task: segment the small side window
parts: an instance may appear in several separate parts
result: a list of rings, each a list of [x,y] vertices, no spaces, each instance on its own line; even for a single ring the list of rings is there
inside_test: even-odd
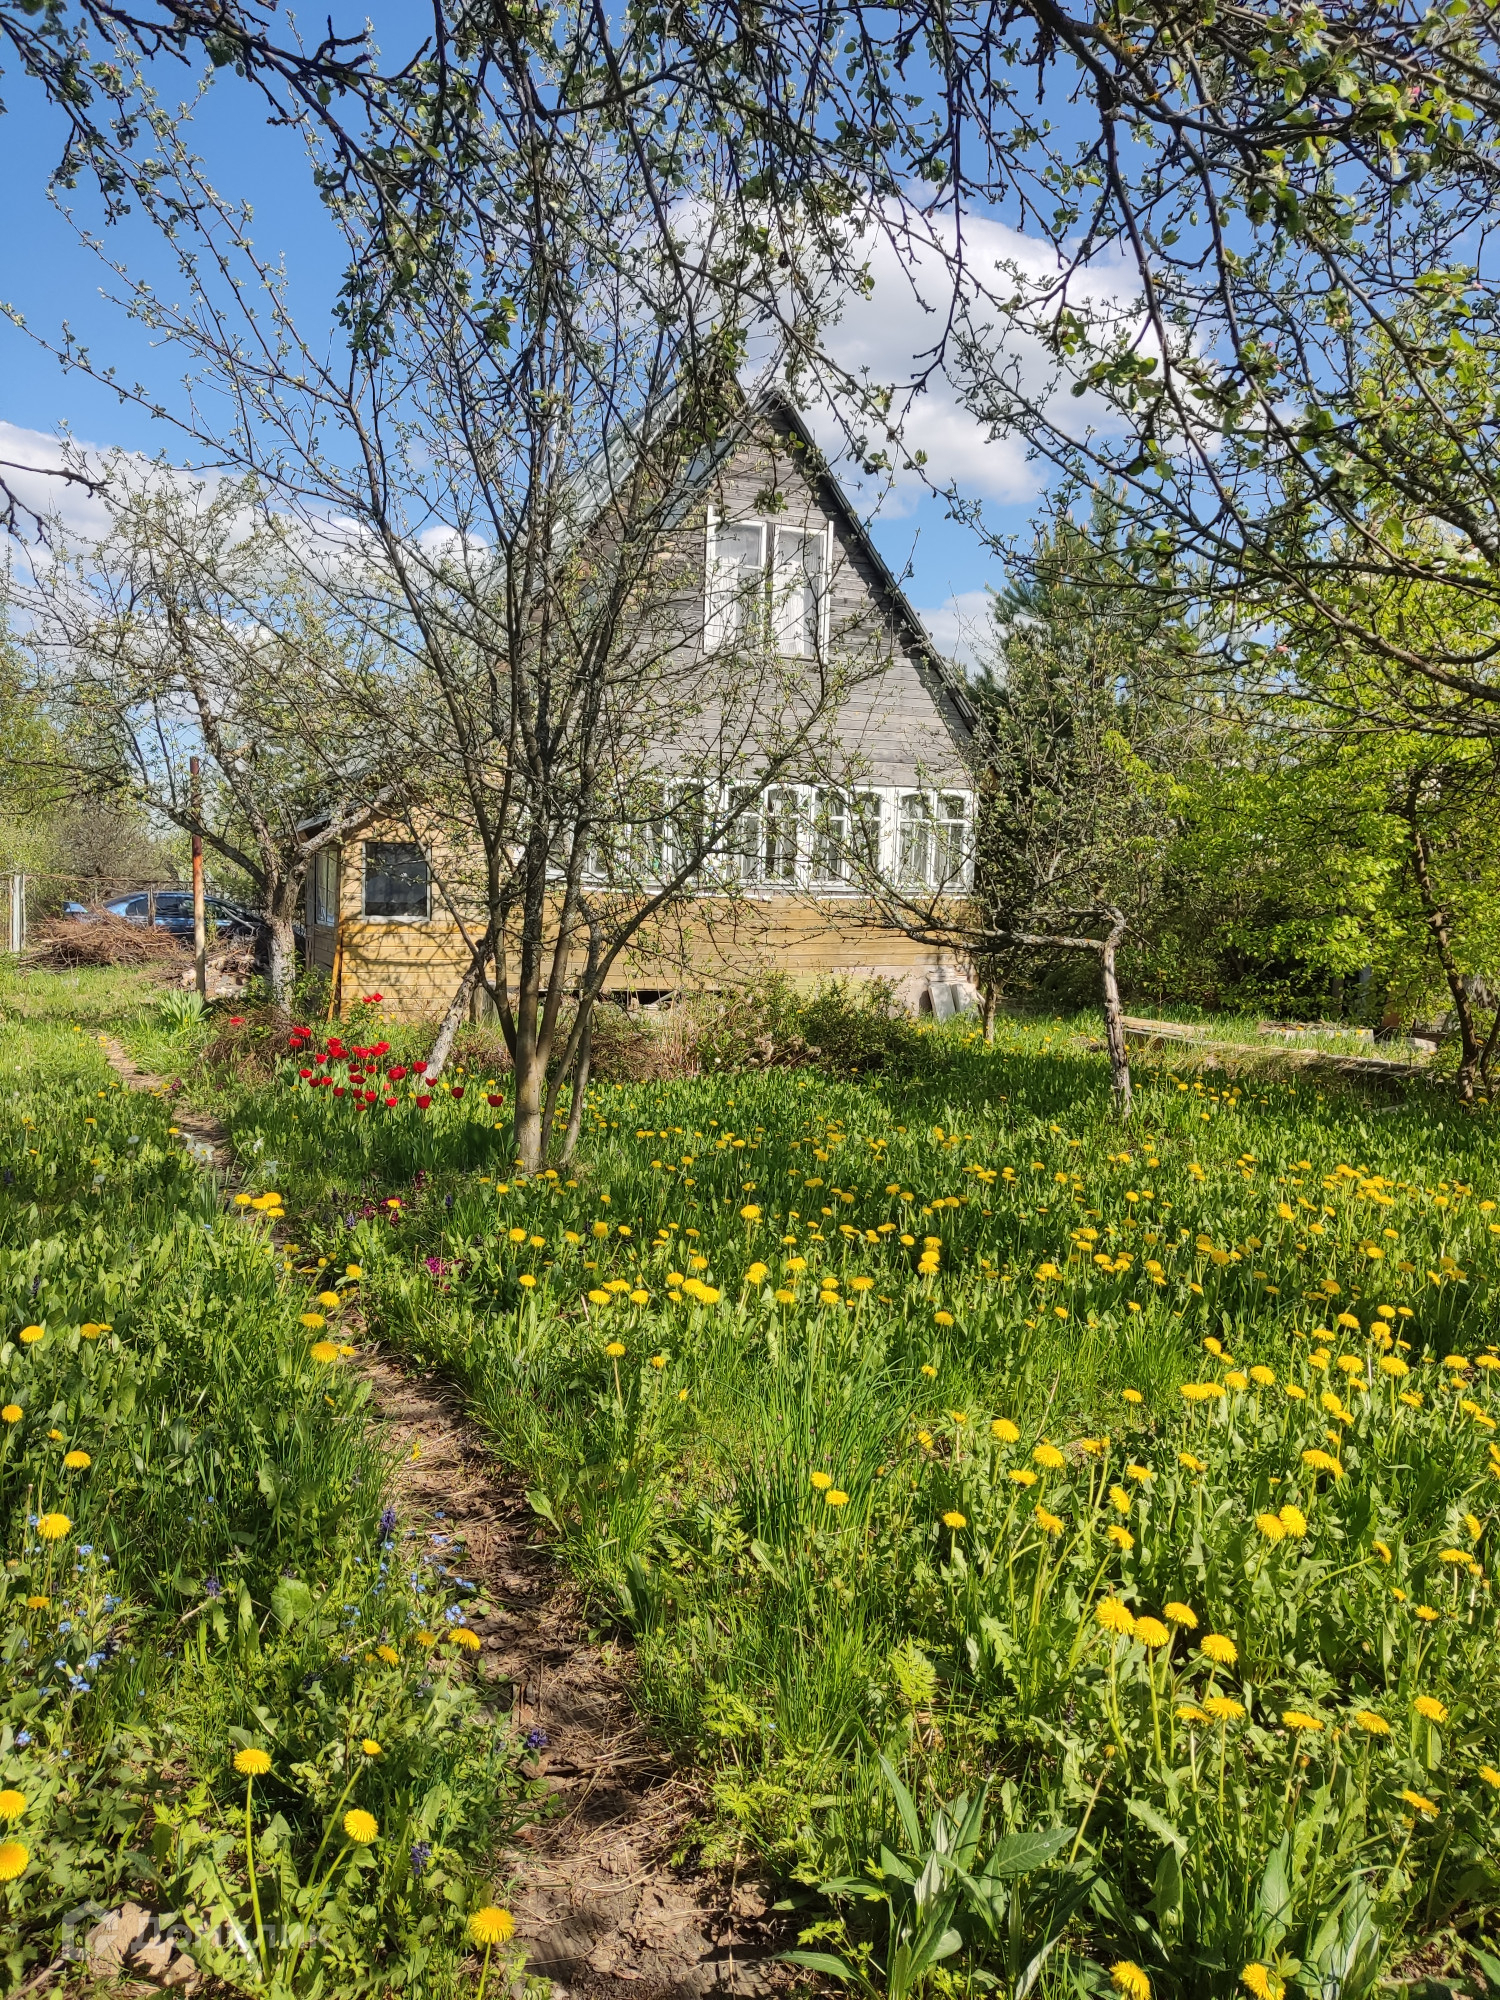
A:
[[[368,842],[364,848],[364,915],[374,918],[425,919],[429,913],[429,872],[426,856],[416,843]]]
[[[330,848],[319,851],[314,858],[313,871],[313,921],[318,927],[331,928],[337,923],[339,911],[339,869],[340,857],[338,851]]]

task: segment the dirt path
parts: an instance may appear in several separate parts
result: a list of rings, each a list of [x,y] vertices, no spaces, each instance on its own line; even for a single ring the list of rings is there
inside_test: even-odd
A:
[[[396,1459],[393,1499],[401,1528],[449,1535],[464,1574],[478,1582],[491,1613],[473,1621],[484,1643],[479,1668],[497,1719],[506,1714],[530,1753],[526,1768],[551,1797],[538,1818],[497,1861],[495,1889],[514,1911],[531,1969],[551,1979],[562,1995],[602,1996],[629,1985],[632,2000],[733,1993],[754,1998],[788,1982],[786,1968],[773,1966],[768,1896],[759,1885],[678,1871],[669,1864],[671,1845],[696,1806],[696,1796],[644,1730],[629,1691],[633,1660],[628,1643],[590,1633],[580,1593],[539,1540],[535,1517],[466,1414],[458,1391],[435,1377],[411,1374],[402,1358],[371,1344],[361,1354],[377,1417]],[[232,1174],[229,1136],[217,1119],[174,1106],[174,1120],[206,1167]],[[100,1038],[110,1064],[128,1087],[167,1096],[174,1086],[140,1070],[114,1038]]]

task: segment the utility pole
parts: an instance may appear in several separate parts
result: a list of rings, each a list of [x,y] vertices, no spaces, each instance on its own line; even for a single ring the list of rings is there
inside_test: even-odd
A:
[[[194,819],[194,828],[191,838],[192,887],[196,986],[199,997],[206,1000],[206,929],[202,838],[198,827],[201,817],[201,795],[200,758],[194,754],[190,760],[191,800]]]

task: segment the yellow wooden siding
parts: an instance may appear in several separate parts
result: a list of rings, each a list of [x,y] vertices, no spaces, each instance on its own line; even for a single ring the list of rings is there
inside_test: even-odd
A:
[[[892,980],[904,1002],[915,1009],[928,982],[958,982],[966,976],[957,956],[915,943],[894,931],[858,921],[852,902],[769,896],[730,904],[706,898],[685,908],[671,942],[626,952],[612,969],[606,990],[615,995],[723,989],[775,971],[808,988],[830,978]],[[346,885],[342,934],[341,984],[343,1006],[378,991],[391,1014],[404,1019],[427,1019],[444,1012],[464,967],[464,953],[457,926],[447,916],[421,921],[367,920]],[[331,928],[316,925],[311,932],[313,962],[331,971],[335,944]],[[582,953],[569,961],[569,983],[582,974]]]

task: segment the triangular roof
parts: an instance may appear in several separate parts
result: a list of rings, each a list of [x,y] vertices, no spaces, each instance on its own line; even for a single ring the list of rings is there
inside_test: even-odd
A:
[[[682,480],[677,502],[678,518],[702,497],[725,462],[750,437],[760,416],[781,420],[806,453],[808,477],[821,489],[829,507],[868,563],[885,598],[891,618],[902,633],[935,706],[948,707],[969,742],[984,733],[984,724],[963,676],[939,650],[873,540],[864,521],[830,467],[803,414],[783,383],[771,379],[744,393],[739,412],[712,447],[702,453]],[[604,489],[617,473],[621,444],[601,451],[583,475],[583,489],[602,509]],[[673,390],[646,421],[653,433],[671,422],[682,391]]]

